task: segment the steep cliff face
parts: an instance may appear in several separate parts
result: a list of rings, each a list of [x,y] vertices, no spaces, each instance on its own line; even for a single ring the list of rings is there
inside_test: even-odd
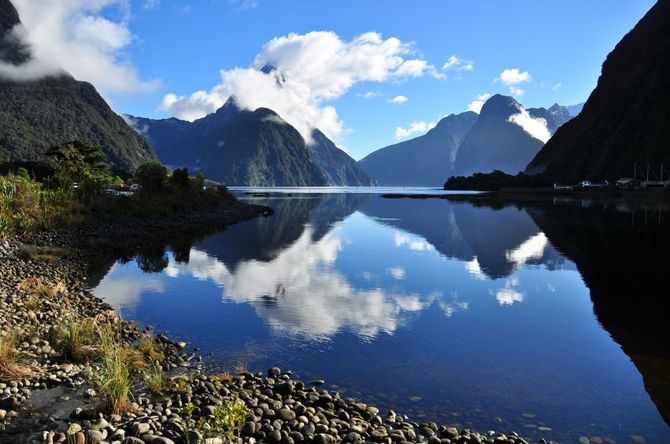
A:
[[[662,164],[670,167],[670,80],[670,0],[660,0],[617,45],[604,62],[601,75],[597,85],[578,116],[559,129],[527,167],[527,172],[533,174],[542,172],[557,181],[573,182],[582,179],[612,179],[631,175],[635,164],[644,165],[648,163],[658,170]]]
[[[144,162],[157,159],[153,149],[117,114],[112,110],[91,84],[75,80],[65,72],[33,81],[18,81],[0,78],[0,161],[38,161],[49,147],[73,140],[80,140],[101,146],[114,167],[129,172]],[[8,0],[0,0],[0,62],[20,68],[31,60],[30,48],[21,38],[21,32],[17,32],[21,24],[16,10]]]

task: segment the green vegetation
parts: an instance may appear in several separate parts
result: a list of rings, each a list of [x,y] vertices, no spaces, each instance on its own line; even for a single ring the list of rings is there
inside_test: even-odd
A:
[[[167,380],[164,374],[161,365],[157,362],[153,362],[147,369],[144,373],[144,378],[145,384],[148,390],[155,394],[160,394],[167,386]]]
[[[108,409],[114,413],[122,413],[128,409],[128,404],[132,380],[131,374],[132,368],[127,361],[128,354],[125,348],[118,344],[114,344],[109,347],[105,347],[102,351],[95,376],[103,395]]]
[[[136,177],[129,182],[139,184],[139,192],[131,192],[122,179],[113,173],[101,148],[75,141],[53,147],[48,150],[39,170],[48,171],[41,180],[32,179],[25,168],[18,167],[6,176],[0,176],[0,238],[23,233],[38,229],[45,229],[109,217],[135,217],[170,216],[204,208],[211,208],[236,201],[225,187],[204,187],[204,176],[190,177],[187,169],[179,169],[170,174],[164,166],[154,162],[145,163],[138,168]],[[110,187],[115,187],[110,196],[104,191]],[[129,195],[120,195],[118,189]]]
[[[0,237],[24,233],[35,229],[48,228],[75,222],[81,219],[82,209],[80,204],[75,198],[73,190],[57,189],[46,189],[43,184],[14,175],[0,176]]]
[[[92,357],[95,350],[94,345],[97,342],[95,322],[91,319],[80,320],[73,312],[68,311],[62,315],[60,323],[54,327],[54,340],[57,350],[66,358],[78,362],[86,361]]]
[[[182,410],[187,416],[187,430],[191,430],[199,432],[204,438],[220,437],[224,435],[230,440],[233,441],[238,438],[241,427],[251,412],[244,402],[240,401],[235,393],[223,398],[220,404],[215,408],[213,417],[208,417],[202,416],[196,419],[194,417],[195,406],[189,402]]]
[[[73,140],[80,140],[93,145],[101,146],[108,160],[114,168],[131,174],[143,162],[157,160],[156,155],[148,143],[127,124],[124,119],[112,110],[91,84],[78,81],[67,75],[59,77],[52,77],[32,82],[16,82],[0,81],[0,159],[11,161],[40,161],[49,147]],[[0,40],[0,54],[5,43]]]

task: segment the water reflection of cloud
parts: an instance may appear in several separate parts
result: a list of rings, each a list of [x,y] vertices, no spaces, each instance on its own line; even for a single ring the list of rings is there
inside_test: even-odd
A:
[[[275,329],[319,340],[328,338],[344,329],[349,329],[363,338],[370,339],[381,333],[392,333],[403,324],[408,314],[422,310],[434,302],[433,295],[423,299],[419,294],[388,293],[378,288],[365,290],[353,288],[345,277],[331,268],[343,246],[336,228],[318,241],[313,241],[313,230],[308,226],[299,239],[268,262],[252,260],[240,263],[236,270],[229,270],[224,263],[196,249],[192,249],[189,264],[170,263],[166,272],[170,276],[188,274],[200,279],[213,281],[224,287],[224,300],[240,303],[250,303],[264,320]]]
[[[131,277],[117,276],[111,272],[100,283],[95,290],[95,295],[111,305],[114,309],[125,308],[131,308],[135,307],[143,294],[147,292],[161,293],[165,293],[165,284],[158,278],[150,278],[146,276]]]
[[[525,297],[524,293],[517,290],[516,288],[519,284],[519,279],[513,277],[506,280],[504,288],[499,289],[496,293],[496,299],[500,305],[511,305],[517,302],[523,302]]]
[[[435,249],[434,246],[423,239],[416,237],[412,237],[402,232],[396,231],[394,235],[394,242],[396,247],[405,246],[411,250],[416,251],[430,251]]]
[[[486,280],[487,277],[482,270],[477,257],[475,257],[470,261],[464,262],[465,268],[469,273],[479,280]]]
[[[393,277],[395,279],[399,279],[397,280],[404,279],[404,278],[406,274],[406,270],[403,268],[398,266],[396,267],[392,267],[387,269],[387,273]]]
[[[506,259],[515,265],[515,269],[519,269],[527,262],[534,259],[540,259],[544,254],[545,248],[548,246],[549,242],[545,234],[540,232],[525,241],[515,249],[506,252]]]

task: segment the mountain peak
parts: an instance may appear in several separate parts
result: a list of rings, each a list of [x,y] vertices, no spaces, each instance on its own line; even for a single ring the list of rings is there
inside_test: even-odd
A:
[[[495,115],[505,114],[510,115],[517,112],[520,106],[521,106],[517,100],[510,96],[505,96],[500,94],[496,94],[487,100],[482,107],[480,114],[480,116]]]

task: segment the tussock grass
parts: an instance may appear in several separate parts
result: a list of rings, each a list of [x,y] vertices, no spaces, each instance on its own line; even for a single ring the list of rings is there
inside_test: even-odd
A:
[[[160,362],[164,360],[165,358],[164,354],[156,350],[155,342],[153,337],[150,333],[145,335],[143,335],[139,342],[137,349],[145,358],[151,362],[159,361]]]
[[[96,351],[95,345],[99,343],[98,327],[94,318],[79,319],[74,313],[68,311],[63,314],[59,324],[55,325],[54,330],[54,341],[56,348],[65,358],[78,362],[83,362],[91,359]]]
[[[155,394],[159,394],[168,386],[168,381],[164,374],[161,365],[157,362],[153,362],[144,372],[144,378],[145,384],[148,390]]]
[[[128,410],[129,406],[129,400],[132,381],[132,370],[127,359],[128,354],[127,349],[117,343],[100,350],[102,351],[95,375],[97,382],[105,401],[107,407],[112,413],[121,414]]]
[[[19,337],[18,333],[14,331],[10,331],[0,336],[0,379],[8,380],[24,378],[31,375],[31,370],[19,363],[19,352],[17,348],[17,345]]]
[[[40,299],[47,299],[54,300],[59,296],[66,295],[68,291],[65,285],[61,282],[57,282],[53,284],[46,283],[42,279],[35,277],[27,278],[18,283],[17,287],[17,291],[24,296],[28,298],[33,297]]]

